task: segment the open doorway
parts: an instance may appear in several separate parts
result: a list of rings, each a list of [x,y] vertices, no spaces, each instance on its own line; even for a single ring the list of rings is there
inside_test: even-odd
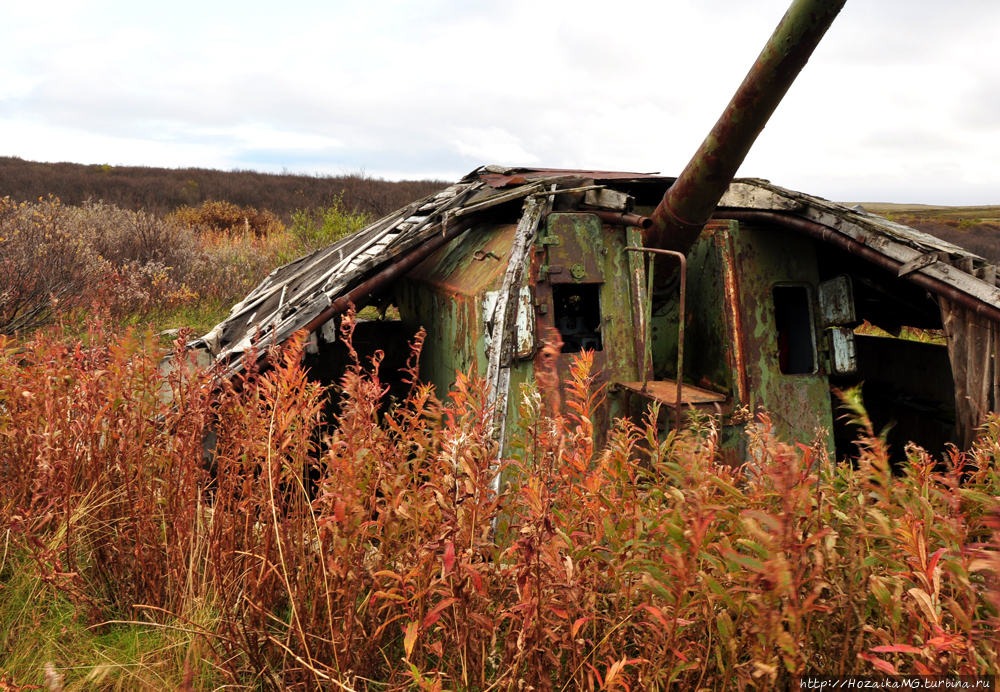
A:
[[[857,455],[855,443],[857,431],[849,425],[836,391],[860,386],[865,406],[876,432],[886,431],[892,461],[895,465],[904,461],[906,444],[912,441],[939,458],[950,444],[957,444],[955,405],[955,385],[946,341],[943,334],[940,308],[935,297],[918,287],[839,249],[824,247],[819,259],[821,279],[828,284],[836,284],[841,294],[825,308],[822,295],[819,301],[820,319],[828,344],[831,365],[829,378],[834,416],[834,435],[838,459]],[[834,344],[834,331],[840,339],[849,338],[849,349]]]

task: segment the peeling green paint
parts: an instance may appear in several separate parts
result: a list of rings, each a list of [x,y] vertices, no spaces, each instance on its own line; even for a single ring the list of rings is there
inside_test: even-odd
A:
[[[481,301],[488,291],[497,290],[502,282],[515,225],[487,225],[475,227],[427,259],[396,286],[395,298],[402,320],[416,328],[423,325],[429,332],[421,362],[421,375],[442,393],[449,391],[457,371],[483,375],[487,368],[484,318]],[[549,216],[536,243],[536,263],[542,268],[563,267],[562,273],[548,274],[535,268],[525,282],[534,289],[536,342],[540,344],[545,328],[554,328],[551,285],[561,283],[599,285],[603,349],[593,355],[598,387],[607,387],[615,381],[635,381],[640,377],[634,335],[629,263],[626,254],[625,228],[604,226],[598,217],[584,213],[554,213]],[[534,380],[533,362],[528,358],[513,363],[507,413],[507,431],[515,431],[518,421],[521,384]],[[606,395],[595,414],[595,427],[599,438],[605,434],[615,417],[626,413],[619,396]],[[559,357],[560,374],[566,376],[573,356],[567,353]],[[576,264],[580,268],[574,276],[570,269]],[[498,262],[489,253],[502,258]]]
[[[688,255],[687,323],[685,327],[685,381],[696,386],[725,393],[733,403],[769,412],[778,435],[787,440],[811,441],[817,428],[832,430],[832,412],[828,379],[822,368],[809,375],[785,375],[780,372],[772,290],[777,283],[806,285],[815,301],[818,276],[814,244],[806,238],[781,229],[745,227],[734,222],[729,227],[716,225],[705,230]],[[540,344],[546,329],[555,327],[552,286],[590,284],[599,285],[602,349],[593,355],[597,386],[607,388],[594,420],[599,440],[617,416],[628,415],[629,398],[611,390],[615,381],[641,381],[642,353],[637,343],[632,267],[642,270],[627,255],[626,228],[606,226],[593,213],[550,213],[541,230],[526,283],[534,291],[536,343]],[[474,228],[431,256],[396,286],[396,301],[404,322],[427,328],[428,338],[421,364],[422,376],[444,394],[454,382],[456,371],[482,375],[487,370],[483,296],[501,285],[515,225],[482,225]],[[654,375],[660,379],[672,377],[677,360],[677,295],[658,305],[650,326]],[[533,381],[533,362],[527,358],[513,362],[507,411],[509,432],[517,428],[521,384]],[[733,425],[726,415],[721,440],[724,458],[735,464],[746,457],[742,425]],[[568,375],[572,354],[562,354],[558,366],[564,379]],[[729,291],[736,291],[735,302],[727,296],[726,274],[730,277]],[[742,339],[742,350],[737,354],[736,342]]]
[[[744,324],[747,336],[748,373],[751,396],[750,404],[754,410],[763,409],[769,413],[777,434],[788,441],[794,440],[808,442],[814,438],[818,429],[825,429],[828,446],[833,449],[832,433],[833,425],[829,380],[821,365],[823,354],[816,352],[817,372],[810,374],[782,374],[778,357],[778,334],[774,312],[773,289],[778,284],[807,286],[811,303],[812,327],[816,346],[822,350],[821,331],[816,321],[817,312],[816,297],[819,280],[815,244],[807,238],[785,229],[750,227],[738,224],[734,231],[734,236],[742,302],[746,317]]]

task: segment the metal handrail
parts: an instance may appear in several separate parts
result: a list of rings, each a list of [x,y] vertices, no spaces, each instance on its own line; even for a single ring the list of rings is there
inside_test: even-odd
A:
[[[678,339],[677,388],[675,408],[675,414],[676,426],[681,426],[684,343],[686,291],[686,256],[681,252],[656,248],[626,247],[627,251],[641,252],[653,254],[670,255],[678,258],[680,262],[680,285]],[[647,281],[646,329],[651,331],[652,319],[652,300],[653,264],[650,260]],[[647,379],[650,368],[647,364],[651,357],[651,338],[645,340],[645,347],[643,357],[643,393],[647,392]]]

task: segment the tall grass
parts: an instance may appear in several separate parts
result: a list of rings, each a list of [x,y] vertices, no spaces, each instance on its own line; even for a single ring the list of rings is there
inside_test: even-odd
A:
[[[339,387],[340,413],[330,422],[322,414],[330,393],[307,379],[298,341],[271,357],[272,369],[220,387],[188,368],[159,371],[154,339],[135,333],[114,339],[95,328],[87,349],[40,332],[24,345],[0,344],[0,519],[4,548],[0,576],[0,667],[21,683],[43,681],[45,662],[65,678],[66,689],[204,688],[381,690],[784,689],[799,673],[985,673],[997,670],[1000,421],[992,420],[975,452],[935,461],[911,445],[903,474],[892,475],[884,443],[869,424],[855,392],[844,400],[859,429],[857,465],[832,463],[822,445],[787,445],[775,439],[765,414],[749,426],[750,463],[738,470],[719,465],[717,428],[710,419],[661,440],[652,411],[641,426],[624,421],[596,445],[589,413],[598,397],[587,353],[578,359],[561,391],[546,364],[559,350],[551,345],[538,364],[540,386],[522,391],[523,422],[514,449],[498,470],[491,414],[481,380],[463,375],[444,401],[416,377],[421,338],[413,346],[407,399],[382,415],[385,388],[378,358],[350,367]],[[113,674],[97,660],[115,634],[138,644]],[[207,462],[201,442],[210,428],[219,442]],[[33,659],[27,653],[42,632],[50,644]],[[496,472],[504,474],[501,493],[489,491]],[[75,645],[57,646],[61,630]]]

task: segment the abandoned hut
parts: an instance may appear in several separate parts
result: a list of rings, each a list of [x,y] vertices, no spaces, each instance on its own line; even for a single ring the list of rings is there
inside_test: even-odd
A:
[[[319,252],[277,269],[201,342],[233,375],[244,366],[240,356],[252,346],[262,350],[304,328],[312,334],[307,363],[316,377],[331,382],[342,374],[348,354],[337,342],[337,317],[352,305],[396,306],[398,318],[359,323],[354,344],[362,355],[385,351],[384,376],[404,362],[407,342],[422,327],[427,330],[420,375],[446,393],[457,371],[485,374],[509,427],[517,418],[519,385],[533,378],[533,360],[548,328],[561,334],[561,369],[581,350],[592,349],[599,382],[607,388],[596,426],[604,432],[614,417],[635,414],[651,400],[661,401],[666,425],[675,417],[679,374],[681,405],[722,414],[724,448],[733,463],[741,459],[741,426],[730,414],[742,407],[769,411],[778,433],[787,439],[810,440],[818,427],[830,432],[829,444],[843,454],[851,450],[833,389],[861,384],[875,425],[895,424],[889,439],[899,447],[911,440],[937,452],[948,442],[967,446],[1000,392],[994,361],[1000,306],[995,267],[959,247],[880,217],[749,178],[730,183],[709,222],[686,254],[684,271],[668,265],[666,283],[649,282],[652,264],[643,250],[642,225],[675,179],[642,174],[485,167],[431,198],[420,201]],[[944,331],[946,344],[855,334],[853,328],[865,321],[895,335],[904,327]]]
[[[240,372],[248,349],[264,350],[303,329],[312,334],[307,363],[314,378],[336,382],[346,365],[346,349],[337,341],[337,320],[351,306],[379,305],[380,313],[399,316],[358,324],[354,344],[361,356],[384,350],[383,374],[403,364],[407,342],[421,328],[428,330],[420,365],[422,378],[446,393],[459,370],[485,376],[497,415],[500,452],[518,413],[520,385],[531,380],[542,340],[557,332],[563,344],[558,366],[564,374],[573,355],[590,349],[605,394],[594,424],[602,436],[616,416],[637,416],[652,401],[660,402],[663,426],[674,426],[687,408],[721,414],[723,454],[731,464],[745,459],[742,410],[766,410],[784,439],[810,441],[823,429],[829,449],[850,454],[852,436],[838,414],[836,389],[860,385],[875,426],[893,425],[889,441],[898,452],[911,440],[937,453],[949,442],[967,448],[988,412],[1000,405],[1000,384],[996,364],[1000,299],[995,266],[959,247],[886,219],[758,180],[733,178],[750,147],[845,0],[795,0],[709,136],[676,179],[652,174],[484,166],[438,194],[413,203],[324,249],[275,270],[200,342],[227,377]],[[893,335],[905,327],[943,331],[945,344],[857,334],[854,327],[867,321]]]

